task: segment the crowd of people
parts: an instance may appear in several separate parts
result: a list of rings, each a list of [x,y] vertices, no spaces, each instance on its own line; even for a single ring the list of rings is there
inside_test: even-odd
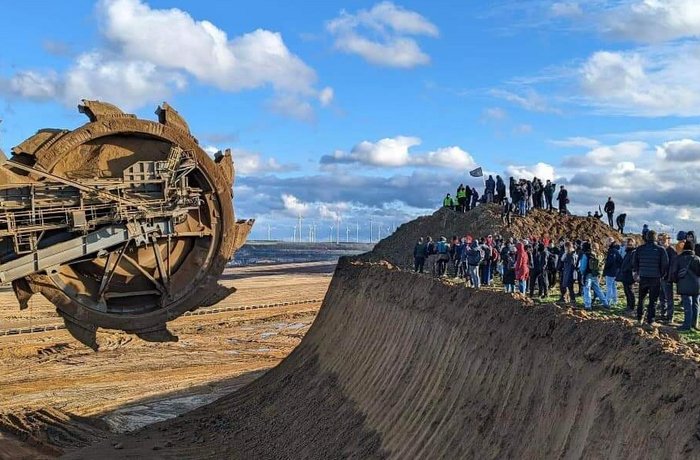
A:
[[[568,191],[564,185],[560,185],[557,193],[557,185],[550,180],[544,182],[535,176],[532,180],[521,179],[517,181],[510,176],[508,187],[499,174],[495,179],[490,174],[484,182],[484,193],[480,196],[476,188],[460,184],[454,197],[448,193],[443,200],[443,207],[449,208],[460,213],[468,212],[480,204],[495,203],[502,206],[501,217],[505,225],[510,225],[514,216],[525,216],[533,209],[540,209],[550,211],[555,211],[554,201],[557,205],[556,210],[561,214],[570,214],[569,205],[570,201]],[[610,196],[603,209],[598,209],[593,213],[588,211],[588,217],[600,219],[607,216],[609,226],[617,229],[620,233],[624,233],[627,214],[621,213],[615,218],[615,203]]]
[[[493,284],[495,277],[500,277],[506,293],[519,293],[544,299],[554,290],[558,291],[559,301],[577,305],[576,298],[582,296],[584,309],[591,310],[596,301],[606,310],[618,304],[618,283],[622,286],[627,312],[635,314],[639,323],[672,322],[675,308],[674,292],[680,295],[685,318],[679,330],[697,329],[700,288],[700,248],[694,232],[678,232],[675,245],[667,233],[658,234],[647,226],[640,246],[633,237],[620,242],[610,237],[604,242],[560,239],[556,242],[546,236],[516,241],[491,235],[481,238],[453,236],[449,242],[445,236],[434,242],[430,236],[419,239],[413,250],[414,270],[423,274],[426,269],[436,276],[463,279],[466,284],[476,289]],[[657,319],[657,302],[660,314]],[[638,285],[637,294],[633,288]]]

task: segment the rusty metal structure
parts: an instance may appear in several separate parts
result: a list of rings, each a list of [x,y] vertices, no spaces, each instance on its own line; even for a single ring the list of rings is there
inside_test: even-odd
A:
[[[0,285],[11,284],[22,309],[26,308],[32,295],[41,294],[54,303],[73,337],[97,350],[97,328],[120,329],[150,341],[173,341],[178,339],[167,330],[166,323],[188,311],[214,303],[231,292],[218,284],[218,279],[235,251],[245,242],[254,221],[235,221],[232,201],[234,167],[230,151],[216,153],[214,160],[200,147],[184,119],[166,103],[157,108],[158,122],[139,119],[110,104],[97,101],[83,101],[78,110],[89,117],[88,123],[75,130],[44,129],[14,148],[9,159],[0,152]]]

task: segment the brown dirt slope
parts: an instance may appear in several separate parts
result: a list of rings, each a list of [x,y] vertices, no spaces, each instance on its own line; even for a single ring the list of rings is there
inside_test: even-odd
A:
[[[459,213],[443,208],[428,216],[424,216],[399,227],[395,233],[378,243],[373,252],[367,255],[366,260],[385,260],[402,267],[411,267],[413,263],[413,247],[420,237],[432,236],[435,241],[443,235],[449,240],[454,235],[458,236],[469,235],[480,238],[489,235],[501,235],[505,237],[525,238],[542,237],[546,235],[555,240],[563,236],[569,239],[593,239],[602,243],[607,236],[620,238],[620,234],[598,219],[574,216],[562,216],[557,213],[535,210],[525,218],[514,217],[512,226],[505,226],[500,219],[500,207],[496,205],[479,206],[466,213]]]
[[[242,390],[176,420],[155,425],[135,434],[99,444],[69,458],[485,458],[700,458],[700,393],[695,390],[700,372],[697,356],[680,344],[631,327],[626,320],[590,317],[551,305],[534,307],[505,294],[471,290],[379,264],[358,263],[345,258],[339,265],[320,314],[300,346],[279,366]]]

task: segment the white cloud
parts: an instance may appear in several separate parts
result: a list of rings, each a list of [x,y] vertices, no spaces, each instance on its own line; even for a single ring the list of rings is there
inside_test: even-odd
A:
[[[29,99],[42,100],[53,98],[59,93],[60,89],[59,79],[58,75],[53,72],[43,74],[32,71],[21,71],[16,74],[4,84],[5,90],[20,97]]]
[[[619,37],[645,43],[658,42],[686,37],[700,37],[700,9],[697,0],[633,0],[603,13],[603,23],[610,33]]]
[[[249,175],[261,173],[265,174],[277,172],[286,172],[296,170],[298,166],[290,164],[281,164],[274,158],[264,158],[260,153],[252,152],[242,149],[232,149],[232,155],[236,172],[239,175]],[[213,155],[222,150],[215,146],[209,145],[203,148],[209,155]]]
[[[406,166],[409,162],[410,158],[408,150],[412,147],[420,144],[421,140],[416,137],[398,136],[394,138],[385,138],[376,142],[364,141],[356,145],[346,157],[352,161],[375,166],[393,167]]]
[[[185,87],[187,76],[224,91],[239,91],[264,87],[271,87],[275,93],[268,105],[276,112],[306,120],[313,119],[313,108],[310,101],[318,101],[324,106],[332,100],[332,88],[316,89],[317,73],[288,49],[279,33],[260,29],[230,39],[224,30],[205,20],[196,20],[186,12],[176,8],[154,9],[141,0],[101,0],[97,5],[98,27],[106,47],[80,54],[66,72],[60,75],[53,72],[20,71],[1,86],[4,92],[17,97],[49,100],[55,99],[72,106],[81,98],[96,98],[108,100],[129,110],[162,99]]]
[[[261,29],[230,39],[225,32],[207,20],[197,21],[186,12],[176,8],[166,9],[153,9],[141,0],[104,0],[99,3],[98,11],[104,37],[126,58],[150,62],[160,67],[186,71],[202,82],[210,84],[224,90],[235,91],[260,87],[269,84],[281,91],[311,94],[316,78],[315,72],[285,46],[281,34]]]
[[[657,147],[657,155],[662,159],[670,162],[669,167],[678,167],[678,163],[685,163],[700,162],[700,142],[689,139],[684,139],[680,140],[667,142]]]
[[[555,180],[555,168],[549,164],[540,162],[534,165],[511,165],[506,167],[504,175],[513,177],[517,180],[521,178],[531,180],[534,176],[544,181],[549,180]]]
[[[562,166],[571,167],[602,166],[609,166],[622,162],[639,158],[649,147],[647,143],[635,141],[627,141],[612,146],[602,145],[596,147],[583,155],[565,157],[562,162]]]
[[[475,161],[471,155],[457,146],[444,147],[436,150],[421,154],[411,154],[410,149],[421,144],[421,139],[416,137],[402,136],[391,138],[385,138],[375,142],[365,141],[359,143],[348,153],[340,150],[321,158],[322,165],[346,164],[361,164],[378,167],[388,167],[425,166],[453,168],[467,168],[475,166]]]
[[[700,68],[700,45],[671,46],[663,49],[646,49],[633,52],[613,52],[603,51],[594,53],[580,68],[580,78],[581,86],[588,99],[588,103],[606,112],[636,116],[693,116],[700,115],[700,82],[689,69]]]
[[[283,209],[288,216],[295,217],[299,215],[304,216],[309,212],[310,208],[309,204],[303,202],[293,195],[287,194],[283,194],[281,197],[283,205]]]
[[[416,12],[405,9],[390,2],[386,1],[377,4],[368,10],[360,10],[353,15],[342,10],[340,15],[326,24],[326,29],[333,35],[335,47],[343,52],[359,55],[369,62],[377,65],[401,68],[410,68],[420,65],[424,65],[430,63],[430,57],[422,51],[414,36],[422,36],[437,37],[439,33],[438,28],[426,18]]]
[[[132,110],[145,104],[160,102],[170,96],[174,90],[182,90],[186,85],[185,79],[177,73],[158,69],[155,65],[147,62],[116,59],[110,59],[98,52],[80,54],[72,66],[62,75],[52,72],[43,74],[32,71],[22,71],[17,73],[4,84],[4,92],[16,97],[41,101],[56,100],[68,106],[74,106],[82,99],[100,99],[115,103],[126,110]]]
[[[550,7],[549,12],[551,16],[556,17],[572,18],[581,16],[583,12],[580,6],[577,2],[554,2]]]

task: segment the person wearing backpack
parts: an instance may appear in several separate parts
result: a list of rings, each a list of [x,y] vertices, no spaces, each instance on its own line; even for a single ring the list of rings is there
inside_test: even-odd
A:
[[[677,283],[677,288],[678,292],[681,296],[681,300],[684,310],[684,320],[682,325],[676,329],[682,331],[697,330],[698,308],[698,297],[700,293],[700,258],[694,252],[694,248],[691,242],[686,241],[683,247],[683,250],[674,261],[671,268],[671,279]]]
[[[443,236],[437,244],[436,248],[438,256],[437,263],[437,276],[441,277],[446,275],[447,263],[448,263],[450,259],[449,253],[450,247],[448,243],[447,244],[447,239]]]
[[[606,297],[603,293],[599,283],[599,278],[601,274],[601,269],[602,263],[599,254],[599,247],[597,243],[584,242],[582,246],[582,255],[579,266],[580,273],[583,280],[583,290],[584,308],[589,311],[592,310],[592,303],[591,290],[602,302],[605,309],[609,308]]]
[[[621,267],[623,259],[620,253],[620,245],[612,238],[608,238],[608,251],[606,256],[603,274],[605,278],[606,292],[606,299],[609,306],[615,306],[618,302],[618,298],[616,281]]]
[[[478,240],[474,240],[466,252],[466,256],[468,267],[468,275],[473,288],[480,289],[479,267],[483,259],[483,255]]]
[[[638,274],[639,280],[639,300],[637,306],[637,320],[641,326],[644,310],[644,303],[647,297],[649,297],[649,301],[646,320],[649,325],[654,324],[656,303],[658,299],[660,291],[661,279],[668,271],[668,256],[666,250],[656,243],[657,233],[653,230],[648,230],[645,236],[645,244],[639,247],[635,252],[633,262],[633,271]]]

